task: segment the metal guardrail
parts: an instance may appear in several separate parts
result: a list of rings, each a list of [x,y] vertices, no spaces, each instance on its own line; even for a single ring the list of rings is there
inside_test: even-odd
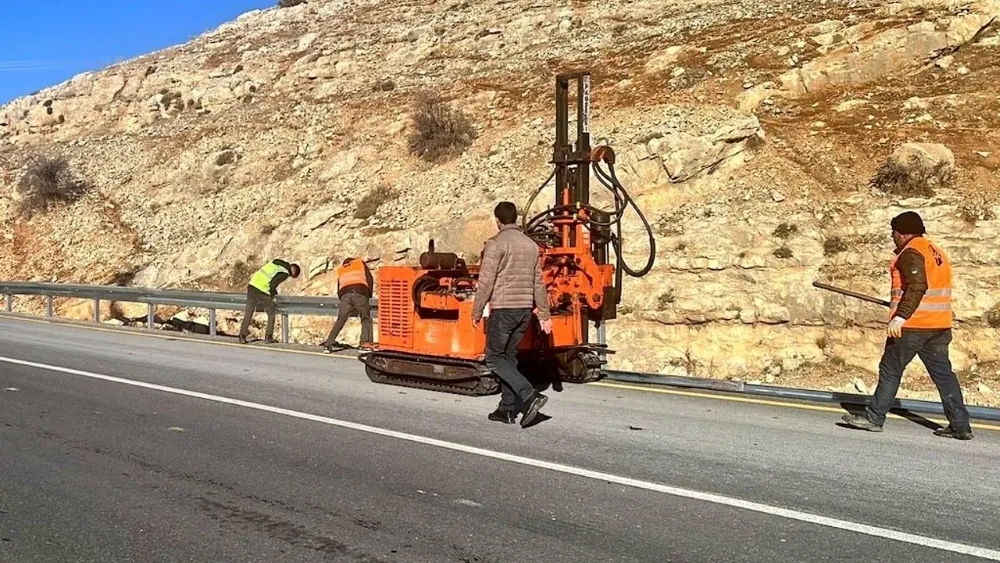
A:
[[[101,322],[100,311],[101,301],[140,303],[147,304],[147,328],[154,328],[155,307],[171,305],[183,307],[209,309],[209,335],[216,336],[216,310],[244,310],[246,306],[246,293],[238,293],[168,290],[129,287],[17,282],[0,282],[0,292],[4,297],[7,312],[13,312],[14,296],[40,296],[46,299],[46,317],[54,317],[54,298],[91,299],[94,303],[94,322]],[[276,300],[277,311],[281,316],[281,342],[289,343],[289,319],[290,315],[309,316],[336,316],[339,311],[339,301],[336,297],[284,296],[279,295]],[[372,299],[371,303],[377,309],[377,299]]]
[[[144,303],[148,305],[147,327],[153,329],[155,306],[164,305],[209,309],[209,335],[216,336],[215,316],[216,310],[244,310],[246,305],[246,293],[205,292],[125,287],[13,282],[0,282],[0,293],[5,299],[7,312],[13,312],[13,296],[41,296],[46,298],[48,318],[54,316],[53,298],[93,299],[96,322],[100,322],[100,301],[105,301]],[[608,370],[606,379],[619,382],[647,384],[687,389],[699,389],[825,403],[851,404],[857,406],[867,405],[868,396],[803,389],[787,388],[705,378],[680,377]],[[281,339],[284,344],[289,342],[289,316],[336,316],[339,311],[339,301],[336,297],[280,296],[276,300],[277,310],[282,319]],[[896,399],[893,409],[917,413],[944,414],[940,403],[925,401]],[[971,417],[978,420],[1000,421],[1000,409],[969,405],[968,409]],[[597,343],[606,344],[605,324],[597,329]],[[372,299],[373,317],[377,318],[378,299]]]

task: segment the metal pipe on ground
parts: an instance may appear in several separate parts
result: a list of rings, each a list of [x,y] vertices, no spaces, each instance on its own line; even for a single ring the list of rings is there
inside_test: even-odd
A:
[[[817,390],[785,388],[765,385],[749,384],[739,381],[718,380],[672,376],[663,376],[621,371],[607,371],[607,379],[613,381],[672,387],[687,389],[699,389],[783,399],[857,406],[863,407],[868,405],[869,397],[855,394],[830,392]],[[940,403],[926,401],[903,399],[896,399],[892,409],[924,414],[945,415]],[[1000,408],[967,405],[970,417],[977,420],[1000,421]]]

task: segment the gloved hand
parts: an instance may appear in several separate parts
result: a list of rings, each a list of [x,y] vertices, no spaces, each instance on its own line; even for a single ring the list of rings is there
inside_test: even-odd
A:
[[[902,335],[902,328],[906,320],[900,317],[895,317],[889,322],[887,330],[887,335],[891,338],[900,338]]]

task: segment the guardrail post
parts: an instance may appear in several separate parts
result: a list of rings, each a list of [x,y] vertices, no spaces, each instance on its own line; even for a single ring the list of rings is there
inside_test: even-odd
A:
[[[5,297],[5,301],[6,311],[9,313],[13,311],[13,295],[8,293]]]
[[[154,329],[154,319],[155,305],[152,303],[147,303],[147,329]]]
[[[209,327],[210,335],[214,337],[217,333],[216,326],[216,309],[209,309]]]
[[[53,303],[53,297],[50,295],[46,295],[46,315],[50,318],[54,316],[53,308],[54,310]]]
[[[282,313],[281,320],[282,325],[281,330],[282,344],[289,344],[289,315],[286,313]]]
[[[101,299],[94,299],[94,323],[101,323],[100,316],[100,305]]]

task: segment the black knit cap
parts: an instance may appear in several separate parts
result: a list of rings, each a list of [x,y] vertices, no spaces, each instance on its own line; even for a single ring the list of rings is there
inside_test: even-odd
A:
[[[900,214],[893,218],[891,222],[892,230],[904,235],[924,235],[926,231],[921,217],[915,212],[909,211]]]

